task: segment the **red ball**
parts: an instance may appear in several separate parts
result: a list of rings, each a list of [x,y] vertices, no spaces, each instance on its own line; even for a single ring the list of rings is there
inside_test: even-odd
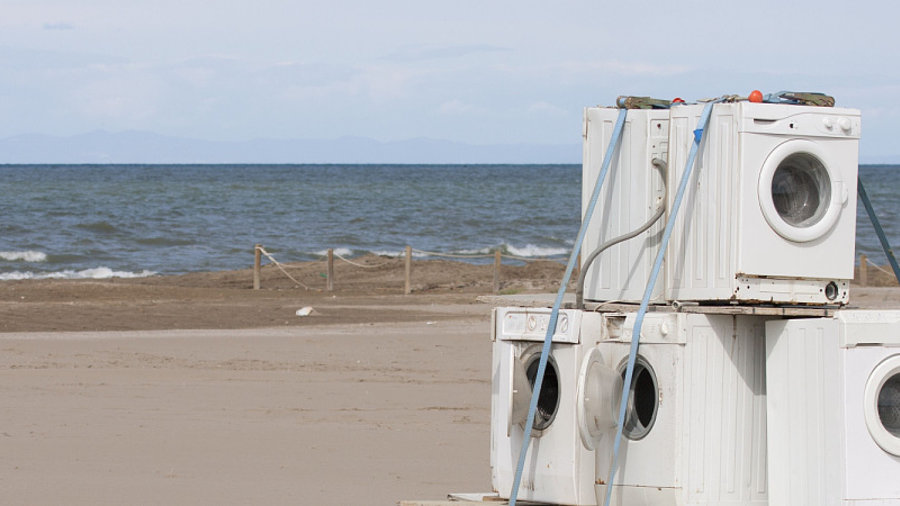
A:
[[[763,101],[763,97],[762,93],[758,90],[754,90],[750,93],[748,98],[750,102],[760,103]]]

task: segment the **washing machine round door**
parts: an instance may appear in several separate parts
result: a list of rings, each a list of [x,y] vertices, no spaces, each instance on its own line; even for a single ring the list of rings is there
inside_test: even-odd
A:
[[[835,168],[829,165],[822,149],[816,143],[801,139],[794,139],[783,143],[774,149],[765,160],[759,176],[758,193],[759,204],[766,221],[774,231],[786,239],[796,242],[808,242],[818,239],[829,232],[838,220],[847,197],[844,186]]]
[[[583,362],[578,380],[577,393],[577,418],[582,442],[587,450],[594,450],[599,441],[616,426],[616,413],[618,406],[616,402],[616,392],[621,392],[622,386],[621,376],[615,370],[604,363],[599,349],[592,348]]]
[[[864,400],[864,408],[866,424],[870,434],[878,445],[887,452],[896,456],[900,456],[900,354],[891,356],[879,363],[870,375],[867,381]]]
[[[627,394],[624,424],[622,430],[623,435],[631,440],[640,440],[647,436],[653,428],[658,414],[659,404],[659,384],[653,367],[642,355],[638,355],[635,362],[631,384]],[[620,379],[617,383],[618,389],[615,394],[616,415],[620,407],[627,366],[627,357],[618,368]]]
[[[538,372],[542,345],[536,344],[525,349],[518,359],[513,359],[511,366],[512,387],[508,400],[508,407],[510,415],[508,422],[508,436],[511,432],[512,427],[518,425],[524,428],[530,406],[531,399]],[[559,371],[555,360],[551,354],[548,359],[541,386],[532,427],[532,437],[540,437],[543,431],[549,427],[554,421],[558,411],[560,402],[560,382]]]

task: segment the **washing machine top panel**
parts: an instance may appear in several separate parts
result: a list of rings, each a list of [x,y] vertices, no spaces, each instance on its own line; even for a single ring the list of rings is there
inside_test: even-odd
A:
[[[848,347],[875,345],[897,347],[897,352],[900,353],[900,310],[842,310],[836,312],[834,317],[836,321],[840,322],[840,347]]]
[[[846,108],[834,108],[780,104],[759,104],[741,101],[737,106],[738,133],[756,133],[774,135],[814,137],[835,137],[859,139],[861,131],[859,110]]]
[[[496,308],[496,339],[507,341],[544,341],[550,321],[551,313],[551,308],[509,308]],[[559,311],[556,324],[556,331],[552,338],[552,342],[567,343],[575,344],[580,342],[582,312],[574,309],[564,309]]]

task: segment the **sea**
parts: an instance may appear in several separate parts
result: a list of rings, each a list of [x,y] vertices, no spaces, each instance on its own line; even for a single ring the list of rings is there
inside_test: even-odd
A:
[[[565,262],[580,226],[581,165],[217,165],[0,165],[0,281],[25,279],[138,277],[248,268],[253,264],[254,244],[261,244],[279,262],[322,260],[329,247],[345,259],[368,254],[399,256],[409,244],[422,259],[431,253],[452,254],[474,263],[493,261],[485,257],[497,248],[519,259],[547,258]],[[900,244],[900,165],[862,165],[859,173],[891,244]],[[861,203],[857,211],[856,254],[864,253],[881,266],[888,263]]]

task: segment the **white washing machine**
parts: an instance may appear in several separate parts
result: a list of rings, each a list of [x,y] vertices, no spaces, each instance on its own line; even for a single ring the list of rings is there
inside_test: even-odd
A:
[[[582,440],[576,404],[586,396],[579,388],[579,376],[590,374],[601,379],[593,383],[594,401],[604,406],[593,419],[581,421],[596,426],[595,434],[614,425],[612,394],[616,377],[613,369],[607,369],[605,383],[598,352],[593,346],[600,336],[603,318],[600,314],[561,309],[552,344],[518,496],[522,500],[571,505],[594,505],[595,454]],[[519,458],[534,379],[551,312],[550,308],[496,308],[494,312],[491,440],[492,487],[502,498],[509,498]],[[600,394],[606,394],[606,403],[598,400]]]
[[[768,322],[767,327],[767,370],[770,500],[773,506],[900,505],[900,311],[860,311],[842,310],[832,318],[798,319]]]
[[[749,505],[762,506],[768,504],[766,470],[765,317],[672,313],[647,313],[643,324],[640,344],[611,504],[621,506],[666,505]],[[630,313],[620,325],[624,332],[597,345],[603,360],[625,373],[635,315]],[[597,504],[604,502],[614,433],[610,428],[609,437],[603,438],[597,448],[597,472],[600,480],[596,486]]]
[[[726,301],[801,304],[847,304],[849,281],[853,278],[860,113],[853,109],[739,102],[715,104],[667,252],[665,274],[666,300]],[[669,141],[669,184],[673,189],[682,176],[703,105],[677,106],[670,110]],[[674,198],[675,190],[669,192],[670,209]]]
[[[604,242],[637,229],[651,217],[656,209],[665,203],[665,171],[652,163],[656,158],[665,164],[667,157],[669,110],[628,110],[618,150],[614,154],[589,227],[586,232],[581,255],[583,269],[588,256]],[[586,272],[584,300],[600,301],[621,300],[641,300],[658,249],[666,219],[664,215],[659,222],[637,237],[614,246],[599,255]],[[603,163],[619,112],[616,108],[592,107],[585,109],[583,128],[582,217],[586,210]],[[653,301],[662,301],[663,285],[658,283]]]

